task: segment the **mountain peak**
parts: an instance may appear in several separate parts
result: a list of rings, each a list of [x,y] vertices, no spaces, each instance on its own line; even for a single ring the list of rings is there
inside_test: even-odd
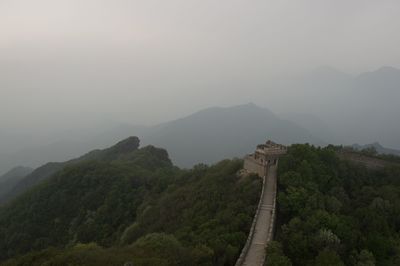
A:
[[[400,156],[400,151],[395,149],[387,148],[383,146],[378,142],[374,142],[372,143],[363,145],[355,144],[352,146],[357,150],[362,150],[368,148],[373,148],[380,154],[390,154]]]
[[[382,73],[393,73],[400,74],[400,69],[394,68],[396,67],[388,66],[384,66],[375,71],[373,72]]]
[[[189,119],[194,117],[198,118],[199,117],[213,117],[217,115],[226,115],[249,114],[247,115],[258,113],[268,114],[274,116],[275,116],[271,111],[266,108],[262,107],[259,106],[251,102],[249,102],[249,103],[231,106],[225,107],[212,107],[204,109],[194,113],[193,114],[183,118],[176,120],[172,121],[172,122],[176,121],[180,121],[183,119]]]
[[[115,145],[108,149],[110,150],[110,151],[118,153],[128,153],[138,149],[140,142],[139,138],[135,136],[132,136],[128,138],[119,142]]]
[[[384,66],[375,71],[362,73],[357,77],[357,81],[360,82],[358,86],[364,89],[364,91],[369,90],[379,90],[379,96],[386,95],[381,92],[389,92],[392,94],[385,94],[393,99],[396,96],[392,93],[399,94],[400,74],[400,70],[396,68],[388,66]]]
[[[261,108],[255,104],[256,103],[250,102],[245,104],[241,105],[243,106],[254,107]]]
[[[372,71],[363,73],[358,76],[361,78],[376,78],[380,77],[381,78],[400,77],[400,69],[395,68],[395,67],[388,66],[384,66],[374,71]]]
[[[252,102],[249,102],[249,103],[237,105],[236,106],[232,106],[224,108],[225,109],[232,110],[232,109],[249,110],[263,110],[267,109],[260,106],[259,106]]]
[[[221,113],[226,114],[224,115],[232,116],[245,117],[254,117],[254,120],[255,118],[260,116],[264,117],[265,116],[277,118],[275,114],[267,108],[256,105],[255,103],[249,102],[249,103],[238,105],[227,107],[220,109]],[[218,112],[213,113],[216,115]]]

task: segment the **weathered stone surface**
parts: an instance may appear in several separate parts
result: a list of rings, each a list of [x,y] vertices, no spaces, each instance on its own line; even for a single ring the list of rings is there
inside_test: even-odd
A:
[[[268,141],[264,144],[258,145],[256,151],[252,154],[245,156],[244,161],[244,168],[247,172],[251,173],[255,173],[262,177],[266,175],[267,171],[267,167],[270,165],[277,165],[280,156],[286,153],[287,149],[285,146],[275,143],[271,141]]]
[[[260,207],[258,211],[258,214],[254,229],[254,233],[248,250],[241,265],[256,266],[261,266],[264,264],[266,253],[266,246],[272,238],[272,234],[273,230],[276,202],[276,182],[277,184],[276,172],[277,166],[270,166],[266,177],[266,181],[264,185],[264,192]]]
[[[267,141],[266,144],[258,145],[254,154],[248,155],[244,158],[244,170],[249,173],[255,173],[263,178],[263,187],[259,203],[247,241],[235,266],[247,265],[256,266],[260,266],[264,265],[266,254],[266,247],[269,241],[272,240],[274,228],[275,219],[277,180],[277,170],[279,157],[287,152],[287,150],[285,146],[274,143],[271,141]]]

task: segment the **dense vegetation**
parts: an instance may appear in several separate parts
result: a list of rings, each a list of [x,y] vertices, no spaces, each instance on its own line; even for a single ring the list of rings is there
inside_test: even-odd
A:
[[[126,263],[134,265],[233,265],[245,242],[260,192],[260,179],[254,176],[243,177],[236,174],[242,166],[241,160],[225,160],[213,166],[199,165],[190,170],[182,170],[173,166],[166,151],[150,146],[139,149],[130,140],[106,150],[89,153],[84,159],[72,162],[52,176],[0,209],[0,261],[5,265],[122,265]],[[392,163],[385,168],[372,170],[338,158],[337,147],[317,148],[307,145],[292,145],[279,164],[278,219],[276,239],[268,246],[267,265],[355,265],[359,266],[380,265],[400,265],[400,167],[393,164],[398,158],[389,158]]]
[[[279,168],[278,225],[276,240],[268,248],[268,265],[355,265],[359,266],[378,265],[400,265],[400,167],[393,166],[378,170],[369,170],[362,166],[346,161],[339,160],[335,153],[335,147],[317,148],[307,145],[292,145],[289,150],[287,156],[281,159]]]
[[[14,185],[8,192],[4,194],[0,193],[0,205],[1,205],[15,198],[41,182],[45,180],[64,168],[78,163],[91,160],[102,161],[108,161],[116,159],[125,153],[131,152],[135,150],[139,147],[140,140],[136,137],[130,137],[126,139],[109,148],[102,150],[94,150],[82,156],[68,161],[62,162],[51,162],[44,165],[36,169],[26,176],[21,180]]]
[[[109,149],[106,155],[98,153],[89,160],[69,165],[63,169],[0,209],[0,260],[6,265],[121,265],[127,262],[137,265],[233,265],[246,239],[257,203],[261,187],[259,178],[254,176],[242,177],[236,174],[242,166],[242,160],[225,160],[213,166],[199,165],[190,170],[182,170],[173,166],[166,151],[150,146],[139,149],[121,149],[125,145],[119,145],[119,148]]]

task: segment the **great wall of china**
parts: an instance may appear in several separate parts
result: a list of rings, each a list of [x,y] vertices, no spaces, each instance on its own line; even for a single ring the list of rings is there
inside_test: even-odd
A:
[[[279,157],[286,153],[287,150],[285,146],[268,141],[264,144],[258,145],[256,150],[252,155],[247,155],[244,159],[244,168],[245,172],[258,174],[263,179],[261,196],[246,243],[235,265],[238,266],[244,265],[251,266],[260,266],[264,265],[266,254],[266,248],[268,243],[272,240],[273,236],[276,214],[277,171]]]
[[[254,153],[249,155],[245,156],[244,161],[243,174],[256,174],[262,178],[262,189],[258,205],[247,240],[237,261],[235,266],[261,266],[265,265],[266,255],[267,257],[266,248],[269,242],[273,239],[276,216],[277,173],[279,157],[287,153],[287,147],[270,141],[268,141],[264,144],[258,145]],[[348,151],[344,149],[336,152],[337,156],[343,160],[349,161],[353,163],[362,165],[367,168],[373,170],[381,169],[390,166],[399,164],[396,162],[391,162],[378,158],[361,154],[353,151]]]

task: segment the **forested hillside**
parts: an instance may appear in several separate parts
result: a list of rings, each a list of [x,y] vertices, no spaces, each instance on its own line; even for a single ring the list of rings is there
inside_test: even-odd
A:
[[[14,198],[28,190],[30,188],[38,184],[42,181],[45,180],[62,169],[68,166],[73,165],[79,162],[94,160],[100,161],[109,160],[115,159],[125,153],[131,152],[135,150],[139,147],[140,140],[136,137],[131,137],[119,142],[115,145],[109,148],[101,150],[95,150],[91,151],[80,157],[63,162],[51,162],[47,163],[40,167],[36,169],[28,175],[24,177],[11,187],[9,189],[6,193],[0,194],[0,204],[3,204],[8,201]]]
[[[91,160],[72,164],[43,181],[0,209],[0,259],[4,265],[83,265],[122,265],[128,261],[136,265],[233,265],[246,239],[259,197],[261,187],[259,178],[254,176],[243,177],[236,175],[242,166],[242,160],[225,160],[213,166],[199,165],[190,170],[182,170],[173,166],[165,150],[149,146],[139,149],[124,150],[125,145],[119,145],[120,149],[110,149],[106,156],[93,156]]]
[[[341,160],[336,156],[335,147],[317,148],[306,145],[294,145],[289,148],[288,154],[280,162],[279,171],[278,222],[276,240],[268,247],[267,265],[313,265],[317,266],[338,265],[355,265],[359,266],[376,265],[400,265],[400,167],[395,165],[377,170],[368,170],[364,166]]]
[[[256,176],[243,177],[237,174],[242,167],[242,160],[226,160],[212,166],[198,165],[189,171],[173,166],[165,150],[149,146],[138,149],[138,139],[130,138],[106,150],[89,153],[83,161],[73,161],[0,209],[0,260],[3,265],[122,265],[128,262],[138,265],[234,265],[247,236],[259,197],[262,181]],[[285,156],[281,158],[279,166],[278,216],[276,238],[268,247],[267,265],[364,265],[400,265],[400,168],[395,157],[378,156],[382,160],[388,160],[387,167],[373,170],[338,157],[338,147],[317,148],[309,145],[292,145]]]

